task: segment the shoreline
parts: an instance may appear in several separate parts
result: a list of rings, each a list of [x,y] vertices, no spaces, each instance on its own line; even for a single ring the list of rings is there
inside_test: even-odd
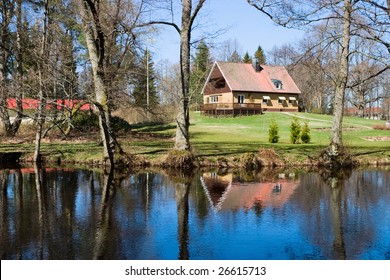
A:
[[[268,158],[262,157],[253,153],[244,153],[239,156],[228,157],[220,156],[212,156],[204,157],[195,155],[191,165],[195,168],[224,169],[240,169],[253,170],[261,168],[319,168],[324,167],[320,162],[318,158],[308,157],[306,160],[293,162],[287,159],[280,157],[276,154],[273,158]],[[122,157],[117,160],[115,167],[122,169],[143,168],[182,169],[174,164],[168,164],[167,161],[168,152],[155,158],[150,158],[139,155],[131,155],[127,158]],[[58,166],[75,165],[93,168],[108,166],[103,163],[103,159],[86,159],[64,158],[42,154],[43,161],[41,165],[48,166],[54,165]],[[390,157],[379,158],[374,156],[362,159],[356,158],[352,167],[358,168],[361,167],[383,167],[390,166]],[[33,165],[32,154],[22,154],[17,163],[27,165]]]

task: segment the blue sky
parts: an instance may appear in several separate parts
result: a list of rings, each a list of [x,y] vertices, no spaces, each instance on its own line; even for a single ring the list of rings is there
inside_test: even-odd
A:
[[[248,4],[246,0],[207,0],[199,16],[203,26],[196,32],[209,31],[226,28],[229,30],[211,41],[216,44],[221,43],[227,40],[236,40],[239,45],[239,49],[243,54],[247,51],[252,56],[260,44],[266,52],[271,50],[275,46],[280,46],[286,43],[293,43],[299,41],[303,36],[303,32],[297,30],[289,29],[277,26],[266,16]],[[172,63],[179,62],[179,34],[171,27],[162,27],[159,35],[154,40],[154,47],[151,48],[154,54],[154,60],[168,60]],[[197,37],[195,32],[193,39]]]

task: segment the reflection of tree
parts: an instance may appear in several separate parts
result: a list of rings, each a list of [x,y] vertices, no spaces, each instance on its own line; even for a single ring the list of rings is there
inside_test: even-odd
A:
[[[103,177],[102,194],[101,199],[98,223],[95,236],[95,245],[93,259],[100,259],[107,258],[105,252],[109,235],[110,235],[110,224],[112,216],[112,207],[113,197],[115,193],[115,187],[112,185],[113,181],[113,168],[111,168],[108,173],[104,172]]]
[[[301,220],[303,228],[312,243],[320,246],[323,258],[330,259],[347,259],[359,257],[362,253],[369,249],[368,246],[382,237],[375,235],[376,220],[372,218],[377,214],[372,206],[378,205],[378,201],[383,200],[388,201],[390,198],[390,181],[385,181],[383,176],[389,176],[388,172],[375,171],[349,170],[341,170],[341,172],[336,174],[327,172],[321,173],[321,177],[316,173],[309,173],[301,177],[300,187],[295,192],[292,200],[305,214],[305,218]]]
[[[44,214],[43,193],[41,174],[41,169],[35,161],[34,163],[35,183],[37,200],[38,214],[38,220],[39,234],[38,232],[39,252],[38,250],[39,259],[43,259],[44,255],[44,221],[45,223]]]
[[[9,239],[10,231],[9,226],[8,197],[8,186],[9,170],[4,170],[0,172],[1,202],[0,209],[0,237],[1,235],[0,242],[0,255],[1,259],[6,259],[7,252],[10,244]]]
[[[344,180],[336,177],[329,178],[331,191],[330,204],[330,211],[331,211],[334,236],[333,251],[332,259],[346,259],[345,245],[344,240],[342,220],[342,213],[341,206],[342,208],[341,197],[341,193],[344,186]]]
[[[189,251],[189,201],[190,187],[194,177],[194,173],[181,173],[177,171],[175,175],[172,179],[174,183],[175,189],[175,195],[177,207],[178,227],[178,234],[179,252],[178,259],[183,260],[187,260],[190,258]]]
[[[178,230],[179,252],[179,259],[184,260],[189,260],[189,251],[188,247],[189,243],[189,227],[188,223],[189,207],[189,191],[190,183],[176,183],[175,186],[176,201],[177,205],[178,225]]]

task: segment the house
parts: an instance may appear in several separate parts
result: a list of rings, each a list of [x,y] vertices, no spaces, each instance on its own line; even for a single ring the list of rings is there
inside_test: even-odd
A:
[[[301,92],[287,71],[283,66],[279,66],[261,65],[255,62],[252,64],[224,62],[215,62],[203,88],[202,92],[203,96],[203,105],[201,110],[205,114],[217,115],[260,114],[266,111],[279,111],[298,112],[298,96]]]
[[[57,99],[59,100],[47,100],[46,103],[46,110],[50,110],[56,107],[59,110],[65,107],[68,108],[73,108],[77,106],[78,104],[83,103],[79,109],[79,110],[83,111],[87,111],[91,109],[91,107],[90,103],[85,102],[84,104],[82,100],[79,100]],[[23,110],[37,110],[39,106],[39,100],[30,98],[23,98],[22,101],[22,106]],[[8,97],[7,102],[8,109],[17,109],[17,102],[15,98],[9,98]]]

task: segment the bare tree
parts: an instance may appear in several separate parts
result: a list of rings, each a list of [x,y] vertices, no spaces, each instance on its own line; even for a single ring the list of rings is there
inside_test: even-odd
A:
[[[134,31],[140,18],[140,14],[142,7],[142,0],[139,7],[135,6],[132,1],[115,1],[112,4],[110,1],[88,0],[77,0],[79,13],[82,19],[83,30],[85,35],[93,79],[94,91],[94,105],[98,108],[100,131],[104,149],[104,161],[109,160],[110,165],[114,163],[114,155],[116,147],[121,154],[123,152],[111,128],[111,123],[110,100],[115,93],[117,78],[119,71],[123,66],[125,60],[128,56],[130,47],[134,42],[135,37]]]
[[[22,102],[23,86],[23,53],[22,46],[23,26],[22,19],[23,15],[22,10],[22,0],[9,0],[0,2],[1,20],[1,28],[0,32],[1,36],[0,49],[0,117],[4,127],[5,133],[8,136],[15,136],[21,124],[23,113]],[[16,107],[14,109],[16,114],[14,120],[11,122],[11,117],[8,111],[8,98],[15,98]],[[17,39],[13,39],[13,32],[15,33]],[[14,61],[16,70],[12,65]],[[16,21],[16,26],[11,22]]]
[[[152,24],[160,24],[172,26],[180,35],[180,65],[181,95],[179,103],[178,114],[176,120],[177,125],[174,150],[190,150],[190,137],[189,132],[190,122],[189,118],[190,102],[190,47],[192,30],[194,25],[194,22],[206,0],[200,0],[196,1],[190,0],[181,0],[181,27],[174,20],[174,5],[172,0],[167,1],[163,1],[170,12],[172,19],[171,21],[167,20],[156,20],[149,22]]]
[[[247,0],[247,2],[266,15],[275,22],[280,25],[288,27],[296,27],[301,28],[305,26],[312,26],[322,22],[326,24],[331,23],[337,23],[342,28],[337,32],[329,34],[337,44],[338,48],[338,57],[337,70],[334,76],[335,92],[333,100],[333,111],[334,115],[331,133],[331,141],[327,153],[332,162],[338,162],[338,157],[343,145],[342,140],[342,125],[345,94],[348,82],[351,51],[350,44],[352,36],[358,36],[367,40],[371,40],[379,43],[390,52],[390,46],[389,37],[390,27],[388,23],[389,17],[389,6],[385,7],[383,1],[366,0],[362,1],[354,0],[345,0],[341,1],[335,0],[324,1],[306,0],[299,0],[295,1],[285,0],[280,1],[272,0]],[[366,78],[369,79],[384,72],[390,68],[390,64],[385,62],[382,68],[371,77]],[[386,60],[385,56],[382,55],[380,50],[373,54]]]

